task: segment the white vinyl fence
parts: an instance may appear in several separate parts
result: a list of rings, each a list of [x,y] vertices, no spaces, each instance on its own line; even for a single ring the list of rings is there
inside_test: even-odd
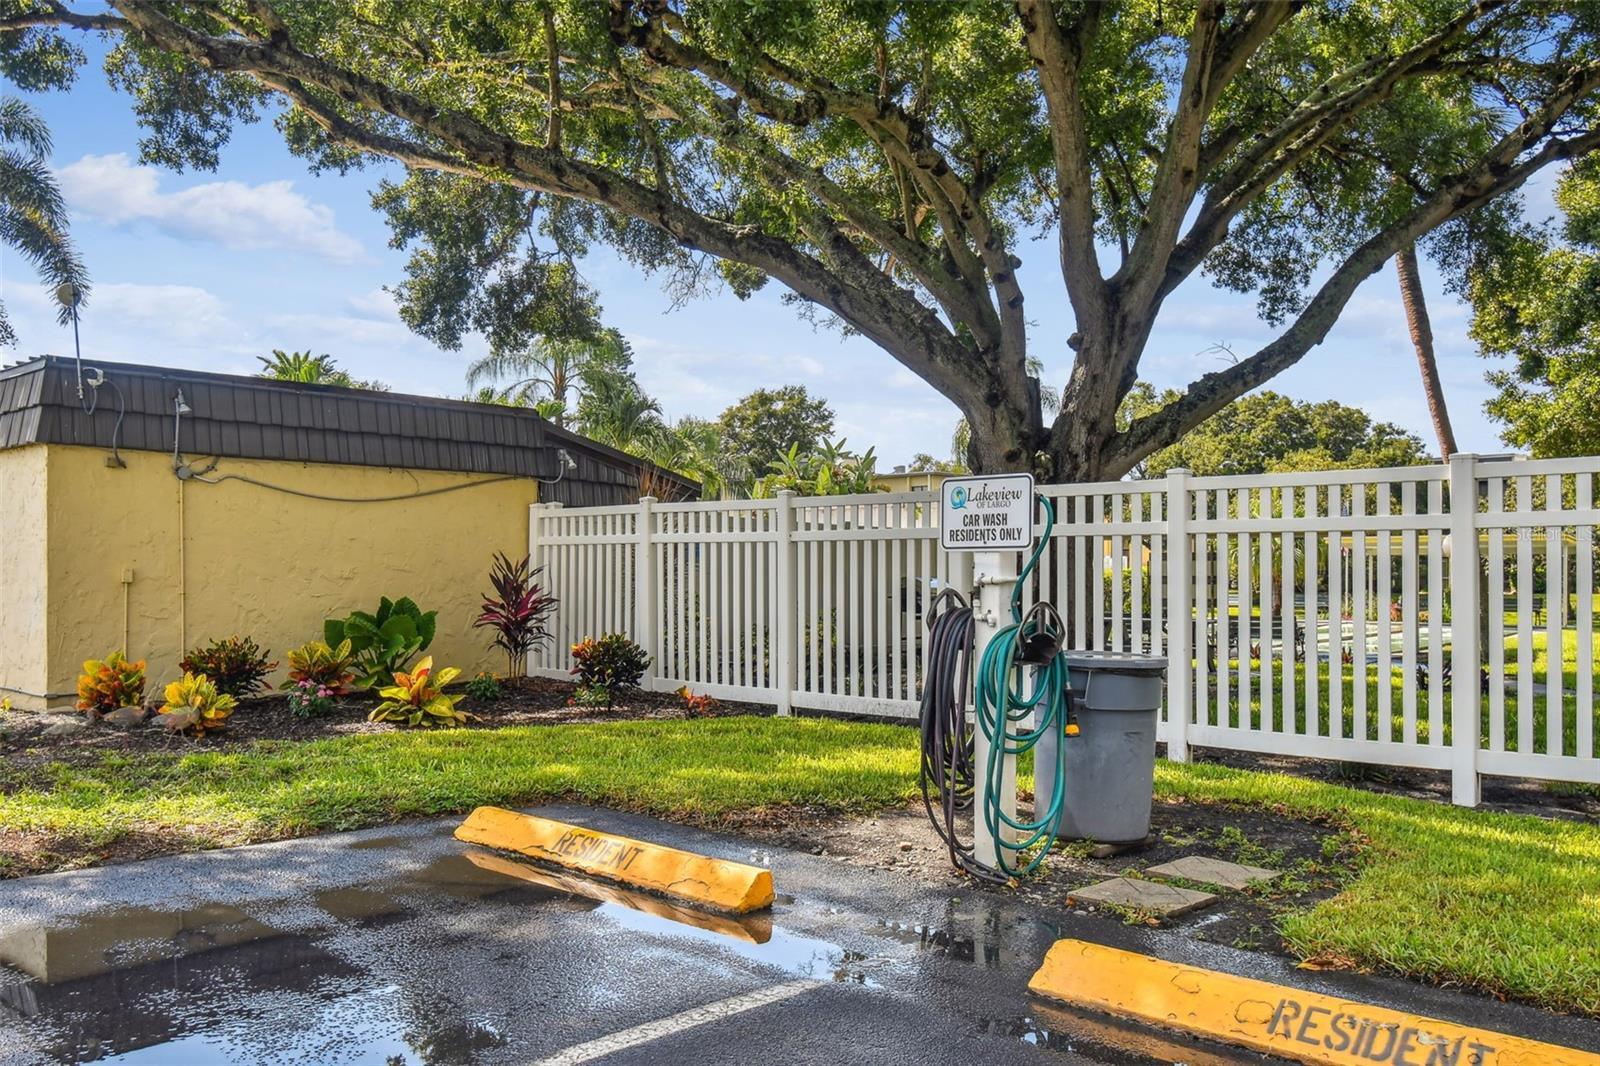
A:
[[[1161,736],[1176,761],[1200,746],[1452,771],[1456,802],[1476,804],[1480,774],[1600,783],[1595,731],[1595,491],[1600,458],[1493,462],[1457,455],[1448,465],[1198,479],[1178,470],[1159,480],[1040,487],[1057,511],[1051,546],[1025,596],[1050,598],[1068,622],[1070,647],[1150,652],[1171,659]],[[797,708],[904,718],[916,716],[927,605],[944,586],[970,592],[973,557],[939,548],[937,496],[917,493],[665,504],[573,509],[550,503],[531,508],[530,553],[559,602],[550,644],[531,655],[530,673],[566,677],[573,642],[610,631],[631,635],[654,659],[646,685]]]

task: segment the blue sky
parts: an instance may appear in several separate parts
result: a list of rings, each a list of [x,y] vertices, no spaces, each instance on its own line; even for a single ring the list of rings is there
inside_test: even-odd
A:
[[[388,248],[388,230],[367,200],[383,169],[315,177],[285,149],[269,121],[238,130],[215,173],[177,173],[138,166],[137,130],[128,98],[110,90],[93,61],[72,92],[32,96],[55,132],[54,164],[72,208],[74,231],[96,286],[81,323],[84,356],[249,374],[272,348],[325,350],[357,377],[382,379],[399,391],[459,396],[465,367],[484,347],[471,341],[459,352],[443,351],[404,328],[383,288],[403,278],[404,253]],[[855,448],[876,446],[881,470],[906,461],[918,450],[946,456],[956,409],[872,344],[802,323],[780,300],[776,284],[743,303],[728,293],[675,310],[654,281],[602,251],[586,263],[586,274],[601,294],[607,320],[633,341],[639,378],[672,419],[687,414],[710,417],[753,388],[798,382],[827,399],[837,414],[837,430]],[[1391,267],[1365,282],[1326,341],[1269,386],[1297,398],[1352,403],[1433,441]],[[1255,314],[1253,299],[1214,289],[1197,276],[1168,299],[1140,372],[1157,387],[1180,386],[1219,365],[1214,344],[1247,356],[1275,335]],[[1430,265],[1425,267],[1439,363],[1462,449],[1502,452],[1495,429],[1482,414],[1486,365],[1466,335],[1467,309],[1444,293]],[[1064,341],[1073,328],[1058,274],[1052,238],[1021,248],[1032,348],[1046,364],[1046,382],[1061,383],[1069,365]],[[71,352],[71,334],[55,324],[53,304],[26,264],[0,249],[0,290],[20,339],[2,360]],[[1547,201],[1548,175],[1530,197]]]

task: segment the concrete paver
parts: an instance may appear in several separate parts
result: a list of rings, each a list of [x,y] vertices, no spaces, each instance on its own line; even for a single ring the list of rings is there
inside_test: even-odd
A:
[[[1213,894],[1186,889],[1159,882],[1119,877],[1071,891],[1068,898],[1077,901],[1125,906],[1163,917],[1175,917],[1205,907],[1218,898]]]
[[[1244,889],[1252,884],[1266,882],[1280,876],[1281,871],[1231,862],[1204,855],[1188,855],[1172,861],[1151,867],[1145,871],[1149,875],[1161,877],[1176,877],[1202,884],[1215,885],[1230,889]]]

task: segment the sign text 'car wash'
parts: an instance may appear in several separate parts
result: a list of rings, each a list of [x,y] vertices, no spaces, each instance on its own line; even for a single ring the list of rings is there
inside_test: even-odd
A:
[[[1029,548],[1032,542],[1035,505],[1034,479],[1029,473],[949,478],[941,485],[941,546],[947,550],[990,551]]]

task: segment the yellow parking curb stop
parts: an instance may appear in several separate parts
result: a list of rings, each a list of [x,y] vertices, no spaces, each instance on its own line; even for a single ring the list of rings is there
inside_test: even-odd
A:
[[[1077,1006],[1187,1032],[1307,1063],[1403,1066],[1600,1066],[1600,1056],[1497,1032],[1464,1026],[1224,973],[1176,964],[1131,952],[1075,940],[1059,940],[1052,947],[1028,985],[1033,992]]]
[[[545,818],[492,807],[479,807],[454,831],[456,839],[515,854],[725,912],[742,914],[772,906],[774,895],[770,870],[705,856]]]
[[[688,926],[756,944],[766,944],[772,937],[771,915],[767,913],[727,916],[680,904],[652,895],[535,866],[523,861],[509,859],[488,851],[470,850],[465,857],[480,868],[497,872],[535,885],[602,903],[611,904]]]

